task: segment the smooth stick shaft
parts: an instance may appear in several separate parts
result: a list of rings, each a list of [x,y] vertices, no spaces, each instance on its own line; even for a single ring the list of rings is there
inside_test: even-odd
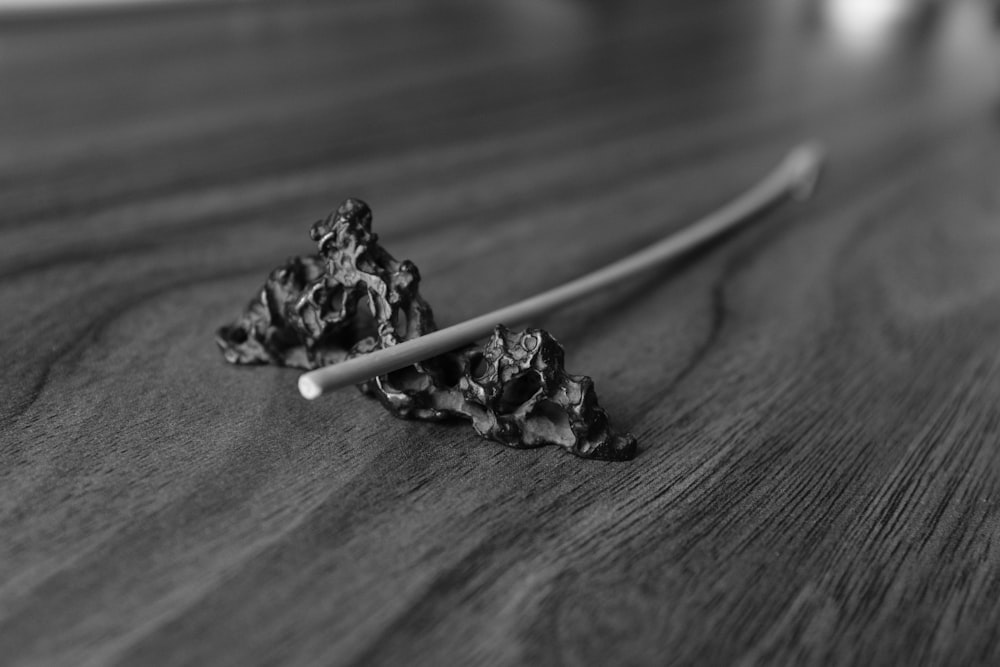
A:
[[[778,166],[757,184],[720,209],[641,251],[622,259],[594,272],[522,301],[400,344],[305,373],[298,380],[299,389],[304,398],[312,399],[339,388],[359,383],[449,351],[490,335],[497,324],[516,326],[593,292],[675,259],[748,220],[756,213],[788,196],[807,197],[815,184],[823,158],[823,150],[817,143],[807,143],[794,148]]]

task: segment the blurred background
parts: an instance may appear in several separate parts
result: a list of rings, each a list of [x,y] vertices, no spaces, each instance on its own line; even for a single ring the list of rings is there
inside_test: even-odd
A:
[[[986,0],[787,0],[656,3],[642,1],[550,0],[379,2],[88,2],[84,0],[1,0],[0,5],[0,201],[8,223],[53,224],[67,207],[86,215],[59,236],[78,250],[124,244],[157,230],[187,230],[192,236],[220,233],[203,216],[240,216],[246,236],[283,220],[301,227],[351,193],[371,201],[379,230],[410,226],[445,244],[477,244],[469,234],[500,221],[517,225],[502,241],[522,243],[529,228],[583,236],[594,234],[592,222],[575,229],[568,220],[627,207],[634,243],[664,225],[672,196],[683,206],[708,206],[744,184],[800,138],[815,137],[829,145],[834,178],[873,185],[926,151],[946,151],[962,128],[997,116],[999,9]],[[283,226],[250,245],[296,252],[301,240]],[[450,261],[416,247],[402,249],[435,270]],[[8,244],[7,261],[39,249]],[[718,189],[688,187],[709,178],[718,180]],[[508,280],[499,262],[483,269]]]

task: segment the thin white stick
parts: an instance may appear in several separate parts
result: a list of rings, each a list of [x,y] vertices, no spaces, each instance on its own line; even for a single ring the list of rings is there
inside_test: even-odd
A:
[[[674,259],[746,221],[754,214],[788,196],[808,198],[817,179],[824,152],[818,143],[805,143],[794,148],[777,167],[760,182],[720,209],[643,250],[565,284],[522,301],[435,332],[301,375],[297,384],[303,397],[313,399],[324,393],[373,378],[447,352],[490,335],[497,324],[517,325],[575,300],[593,291],[607,287],[648,269]]]

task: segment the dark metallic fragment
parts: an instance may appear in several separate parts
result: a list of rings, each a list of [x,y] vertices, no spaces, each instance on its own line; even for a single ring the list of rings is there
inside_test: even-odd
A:
[[[564,350],[547,331],[530,328],[522,332],[514,332],[498,325],[481,352],[467,357],[471,360],[461,384],[466,401],[465,405],[477,434],[517,448],[556,444],[579,456],[607,460],[630,460],[636,453],[636,439],[629,434],[618,436],[611,430],[607,414],[598,404],[592,378],[585,376],[567,374],[564,368]]]
[[[311,236],[318,246],[319,254],[292,259],[271,273],[261,291],[235,323],[219,328],[216,339],[227,361],[237,364],[267,363],[313,369],[419,337],[436,329],[431,308],[419,293],[420,274],[413,262],[396,260],[378,244],[378,237],[371,231],[372,211],[363,201],[348,198],[333,214],[311,226]],[[556,445],[585,458],[621,460],[633,458],[637,444],[631,435],[617,436],[611,431],[605,411],[599,407],[590,377],[568,375],[563,368],[563,349],[549,333],[534,328],[518,333],[499,326],[484,347],[469,346],[365,382],[358,388],[375,397],[397,417],[436,420],[465,417],[481,436],[517,448]]]

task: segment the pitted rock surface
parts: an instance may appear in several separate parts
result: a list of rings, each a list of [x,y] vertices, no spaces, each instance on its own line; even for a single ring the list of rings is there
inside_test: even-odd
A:
[[[610,460],[632,459],[636,451],[636,439],[630,435],[618,436],[611,430],[607,414],[598,404],[592,378],[585,376],[567,374],[564,368],[564,350],[552,335],[541,329],[528,329],[522,332],[514,332],[498,325],[480,355],[473,355],[461,384],[474,429],[481,435],[513,447],[529,447],[556,444],[579,456]]]
[[[272,364],[314,369],[418,337],[436,329],[432,310],[419,293],[420,273],[411,261],[396,261],[380,244],[371,229],[372,215],[367,203],[349,198],[334,213],[312,225],[311,236],[319,248],[316,255],[292,258],[271,273],[263,287],[235,323],[219,328],[216,339],[227,361],[236,364]],[[618,436],[611,430],[606,412],[599,406],[591,378],[566,374],[562,347],[550,334],[537,328],[515,333],[499,325],[483,348],[472,345],[365,382],[358,388],[375,397],[397,417],[436,420],[459,418],[471,420],[476,433],[486,438],[517,448],[557,445],[584,458],[622,460],[634,457],[637,443],[631,435]]]

